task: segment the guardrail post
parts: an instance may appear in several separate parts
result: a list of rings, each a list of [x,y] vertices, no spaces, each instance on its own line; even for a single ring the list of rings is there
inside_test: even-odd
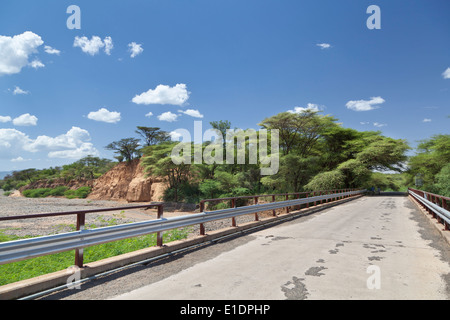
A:
[[[162,247],[163,245],[163,233],[161,232],[157,232],[157,246]],[[157,217],[158,219],[163,218],[163,205],[158,205],[157,210]]]
[[[204,225],[202,222],[200,225],[200,235],[205,235],[205,230]],[[200,212],[204,212],[204,207],[205,207],[204,203],[205,205],[204,201],[201,201],[200,204]]]
[[[258,213],[256,211],[254,215],[255,217],[255,221],[259,221]],[[257,205],[258,203],[258,197],[254,197],[254,204]]]
[[[442,207],[444,210],[448,210],[447,207],[447,202],[445,198],[443,197],[441,197],[441,201]],[[448,231],[449,229],[450,231],[450,228],[447,222],[443,219],[444,229]]]
[[[309,208],[309,202],[306,203],[306,208]],[[310,197],[309,196],[309,193],[306,193],[306,198]]]
[[[236,208],[236,202],[237,204],[236,198],[232,198],[234,199],[231,199],[231,204],[232,208]],[[234,217],[232,217],[232,227],[236,227],[236,218]]]
[[[287,206],[286,209],[286,213],[289,213],[289,206]],[[286,194],[286,200],[289,200],[289,196],[290,195]]]
[[[272,195],[272,202],[275,202],[276,201],[275,196],[276,195]],[[273,210],[272,211],[273,216],[276,216],[276,210],[275,209]]]
[[[80,248],[75,250],[75,265],[80,268],[84,267],[83,266],[83,248]],[[77,216],[77,231],[82,230],[84,230],[85,226],[85,213],[78,213]]]

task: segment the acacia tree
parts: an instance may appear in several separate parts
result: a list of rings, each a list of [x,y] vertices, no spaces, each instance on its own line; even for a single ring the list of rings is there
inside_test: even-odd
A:
[[[143,148],[143,153],[142,164],[147,172],[152,175],[163,177],[168,183],[170,189],[174,191],[174,200],[176,203],[179,199],[179,195],[180,187],[188,182],[189,177],[191,170],[191,165],[183,163],[176,164],[171,157],[172,149],[178,143],[172,142],[166,142],[159,144],[150,146]]]
[[[125,138],[118,141],[115,141],[107,145],[105,148],[106,149],[114,151],[120,156],[122,157],[128,162],[132,161],[135,158],[140,156],[141,154],[139,150],[138,151],[139,146],[140,148],[139,139],[133,138]]]
[[[62,174],[68,176],[79,179],[94,179],[106,172],[111,168],[113,164],[111,160],[92,156],[89,155],[69,165],[64,165],[63,167]]]
[[[300,156],[305,157],[309,155],[314,147],[318,139],[320,138],[327,128],[338,125],[335,123],[337,119],[329,115],[325,116],[319,115],[318,112],[308,110],[299,113],[283,112],[271,117],[264,119],[259,125],[265,129],[275,129],[279,130],[280,146],[284,155],[286,155],[293,151]]]
[[[321,171],[320,164],[324,162],[322,157],[325,153],[323,149],[323,136],[332,129],[339,126],[335,117],[318,115],[318,112],[308,111],[298,113],[284,112],[265,119],[259,125],[266,129],[277,129],[279,133],[281,151],[280,160],[280,167],[278,173],[274,175],[261,178],[262,184],[275,190],[285,192],[297,192],[302,190],[304,185],[315,175]]]
[[[330,189],[345,187],[369,187],[374,170],[380,171],[393,170],[399,172],[403,171],[403,165],[407,158],[406,153],[409,147],[406,141],[398,138],[398,140],[378,135],[369,134],[366,141],[362,141],[367,145],[360,152],[356,154],[354,159],[350,159],[339,164],[337,168],[333,170],[322,172],[313,177],[305,187],[307,190]]]
[[[170,140],[170,136],[168,132],[161,130],[157,127],[153,127],[137,126],[137,130],[135,132],[141,136],[144,140],[146,146],[150,146],[156,144],[168,141]]]
[[[438,134],[440,135],[435,135],[428,139],[421,141],[417,147],[417,151],[416,155],[409,158],[408,165],[409,167],[407,171],[408,185],[414,186],[415,182],[415,178],[420,176],[421,182],[420,188],[428,191],[448,196],[450,196],[450,183],[448,179],[449,175],[450,153],[450,134]]]

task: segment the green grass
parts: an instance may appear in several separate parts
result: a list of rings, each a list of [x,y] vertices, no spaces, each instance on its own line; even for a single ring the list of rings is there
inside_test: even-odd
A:
[[[0,265],[0,285],[3,285],[31,278],[66,269],[74,265],[74,261],[75,251],[73,250],[56,254],[25,260],[3,265]],[[84,264],[130,252],[154,246],[156,245],[156,234],[151,234],[147,235],[89,247],[84,249]],[[170,230],[163,233],[163,242],[165,243],[186,238],[191,229],[188,228]],[[0,231],[0,242],[16,240],[20,237],[6,235]]]

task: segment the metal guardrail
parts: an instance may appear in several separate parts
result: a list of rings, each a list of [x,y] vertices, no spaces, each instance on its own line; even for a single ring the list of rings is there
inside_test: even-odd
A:
[[[408,188],[408,193],[418,201],[433,217],[438,219],[442,223],[444,224],[446,230],[450,230],[450,211],[447,210],[448,206],[446,201],[450,201],[450,198],[443,196],[416,189]],[[438,205],[439,202],[442,205]]]
[[[203,212],[190,215],[166,218],[162,217],[162,204],[152,204],[144,206],[125,207],[129,208],[158,206],[158,219],[127,224],[97,228],[88,230],[81,228],[77,231],[28,239],[24,239],[0,243],[0,264],[4,264],[50,254],[76,249],[79,255],[83,248],[91,246],[152,233],[160,233],[169,230],[188,226],[198,224],[202,225],[207,222],[234,217],[242,215],[283,208],[314,202],[332,199],[338,199],[364,193],[366,190],[351,191],[305,198],[260,204],[251,205],[242,207]],[[90,212],[99,211],[97,210],[80,212],[62,213],[58,214],[84,214]],[[82,265],[82,257],[77,259],[76,254],[76,263],[80,268]],[[113,208],[111,209],[98,209],[102,211],[120,210],[124,208]],[[157,245],[162,246],[162,237],[159,237]],[[38,215],[24,216],[30,219],[39,216]],[[0,220],[10,220],[15,217],[7,217]],[[50,216],[56,214],[41,214],[40,216]]]
[[[163,203],[152,203],[145,205],[119,207],[109,208],[95,209],[75,211],[64,212],[46,213],[27,215],[14,216],[0,217],[0,221],[17,220],[38,218],[49,217],[75,215],[77,216],[76,227],[77,232],[79,231],[83,231],[85,227],[85,218],[86,214],[93,213],[113,211],[133,209],[141,208],[148,209],[153,207],[157,207],[157,218],[161,218],[163,215]],[[79,248],[75,248],[75,265],[81,267],[82,267],[83,263],[83,248],[77,247]],[[158,232],[157,237],[157,243],[160,247],[162,244],[162,234]]]
[[[236,208],[240,199],[246,202],[253,199],[253,204],[258,204],[260,198],[271,198],[271,202],[276,202],[276,199],[281,197],[288,201],[291,197],[297,199],[324,195],[335,194],[339,194],[345,192],[354,191],[358,189],[337,189],[333,190],[324,190],[305,192],[290,193],[274,194],[250,195],[246,196],[240,196],[228,197],[209,199],[204,199],[200,201],[200,212],[206,211],[204,210],[208,202],[212,202],[214,203],[226,201],[231,201],[231,208]],[[313,201],[315,206],[318,201],[322,204],[322,201],[333,201],[333,198],[326,198],[328,199],[318,200]],[[205,230],[203,224],[200,224],[200,234],[203,235],[205,234]],[[235,217],[232,217],[232,226],[235,227],[236,225],[236,221]],[[259,221],[258,212],[254,213],[255,217],[255,221]],[[303,204],[308,208],[311,202],[307,202]],[[287,213],[289,214],[290,206],[285,207]],[[272,209],[272,215],[276,217],[276,211]],[[334,200],[339,199],[335,197]]]

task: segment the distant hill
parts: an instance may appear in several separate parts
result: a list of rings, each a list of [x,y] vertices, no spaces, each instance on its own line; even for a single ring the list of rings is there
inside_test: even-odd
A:
[[[12,171],[0,171],[0,180],[1,180],[6,176],[12,173]]]

